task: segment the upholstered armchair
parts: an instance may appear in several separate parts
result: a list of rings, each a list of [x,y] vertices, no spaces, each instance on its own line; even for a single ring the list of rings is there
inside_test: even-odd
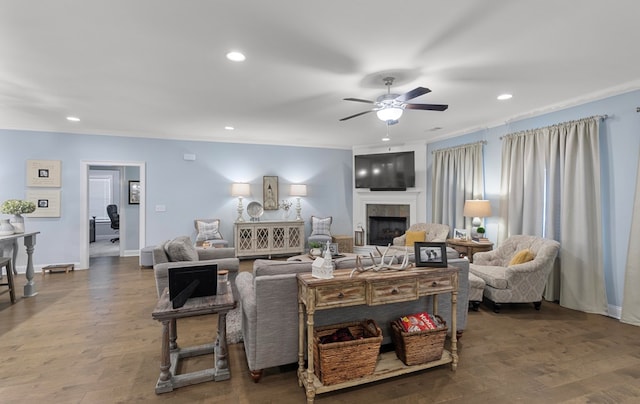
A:
[[[415,240],[415,241],[438,242],[445,242],[448,237],[450,227],[444,224],[428,223],[416,223],[407,228],[407,232],[420,232],[424,231],[425,235],[423,240]],[[398,247],[407,245],[407,233],[393,239],[393,245]]]
[[[497,249],[487,252],[481,252],[474,254],[473,261],[470,265],[470,272],[485,281],[484,297],[493,302],[494,312],[499,313],[502,303],[533,303],[536,310],[540,309],[544,290],[548,276],[552,269],[561,245],[557,241],[534,236],[520,235],[515,235],[506,239]]]
[[[318,242],[324,244],[328,242],[332,242],[332,237],[330,229],[332,222],[332,216],[322,218],[322,217],[311,216],[311,226],[312,228],[311,233],[306,242]]]
[[[220,225],[220,219],[194,219],[194,226],[196,230],[196,247],[202,247],[205,241],[214,247],[228,247],[228,241],[223,239],[223,238],[219,231]]]

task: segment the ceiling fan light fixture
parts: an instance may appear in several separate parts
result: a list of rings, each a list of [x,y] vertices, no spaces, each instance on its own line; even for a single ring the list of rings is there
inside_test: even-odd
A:
[[[403,109],[398,107],[387,107],[382,109],[381,109],[376,112],[378,119],[385,122],[392,121],[397,121],[401,117],[403,113]]]

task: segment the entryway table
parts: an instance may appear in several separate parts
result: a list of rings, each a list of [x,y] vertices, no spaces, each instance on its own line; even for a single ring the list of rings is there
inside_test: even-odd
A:
[[[6,250],[12,250],[10,254],[11,254],[13,262],[13,268],[14,274],[17,274],[16,265],[17,261],[16,260],[19,247],[18,242],[20,238],[24,238],[24,245],[26,249],[27,258],[26,271],[26,283],[23,290],[24,297],[32,297],[37,295],[34,279],[34,270],[32,257],[36,241],[36,235],[41,232],[24,232],[26,233],[21,233],[4,236],[0,236],[0,254],[4,255]]]

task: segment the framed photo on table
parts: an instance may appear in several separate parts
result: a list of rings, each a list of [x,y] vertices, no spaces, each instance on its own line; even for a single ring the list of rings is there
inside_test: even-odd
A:
[[[139,204],[140,202],[140,182],[135,180],[130,180],[129,183],[129,204]]]
[[[467,238],[467,230],[465,229],[455,228],[453,234],[453,238],[455,239],[462,240],[466,240]]]
[[[415,262],[417,267],[447,267],[446,243],[442,242],[414,242]]]

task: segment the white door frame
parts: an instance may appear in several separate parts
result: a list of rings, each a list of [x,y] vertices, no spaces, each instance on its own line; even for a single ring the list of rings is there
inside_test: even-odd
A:
[[[139,167],[140,183],[139,225],[139,248],[141,249],[145,246],[146,240],[146,166],[144,162],[112,161],[81,161],[80,178],[80,196],[81,200],[80,207],[80,228],[79,232],[80,236],[80,269],[89,269],[89,171],[91,166],[116,166],[127,167]],[[125,197],[126,192],[121,191],[121,204]],[[126,228],[126,217],[122,217],[123,228]],[[121,237],[125,234],[121,234]],[[123,242],[127,241],[123,239]]]

